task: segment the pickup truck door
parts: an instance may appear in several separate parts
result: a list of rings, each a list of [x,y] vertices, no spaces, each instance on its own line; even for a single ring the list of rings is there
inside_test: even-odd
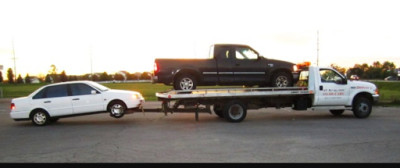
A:
[[[253,50],[249,48],[245,47],[238,47],[236,48],[235,49],[235,63],[233,68],[234,72],[235,80],[236,83],[243,83],[254,82],[258,83],[260,82],[264,82],[266,77],[266,68],[265,61],[262,61],[259,57],[257,53]]]
[[[316,74],[320,77],[315,79],[319,80],[317,88],[315,105],[328,105],[339,106],[345,105],[349,98],[349,88],[347,84],[347,79],[339,73],[338,72],[333,70],[334,69],[320,69],[318,74]]]
[[[234,75],[233,71],[234,61],[233,57],[234,49],[230,47],[219,47],[217,50],[217,47],[215,53],[215,57],[217,64],[217,69],[218,79],[219,83],[233,83],[234,81]]]

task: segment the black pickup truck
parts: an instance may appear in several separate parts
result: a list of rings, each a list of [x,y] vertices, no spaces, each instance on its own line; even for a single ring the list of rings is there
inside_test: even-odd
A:
[[[155,59],[153,78],[153,83],[163,83],[167,85],[173,85],[175,90],[194,90],[197,86],[216,85],[242,85],[249,86],[258,85],[261,87],[269,86],[274,87],[285,87],[292,86],[298,79],[299,73],[297,70],[296,64],[284,61],[269,59],[262,57],[257,51],[246,45],[234,44],[216,44],[211,46],[210,53],[210,58],[206,59]]]

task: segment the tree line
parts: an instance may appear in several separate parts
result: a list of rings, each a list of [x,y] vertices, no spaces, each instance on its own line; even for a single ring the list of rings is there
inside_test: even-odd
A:
[[[71,81],[81,80],[102,81],[111,81],[116,80],[114,81],[136,80],[150,80],[151,78],[151,73],[149,72],[142,72],[130,73],[126,71],[121,71],[114,74],[108,74],[107,72],[90,74],[80,75],[67,75],[65,71],[64,70],[60,73],[56,73],[56,71],[52,71],[49,73],[44,77],[35,78],[41,83],[45,82],[46,83],[53,83]],[[19,84],[25,83],[29,84],[33,82],[32,80],[33,78],[28,74],[23,78],[20,74],[15,80],[14,77],[15,77],[12,69],[10,67],[7,71],[7,76],[8,80],[6,82],[3,78],[1,70],[0,73],[0,83]]]
[[[114,80],[118,81],[131,80],[151,80],[151,73],[147,72],[139,73],[141,72],[131,73],[125,71],[121,71],[117,73],[111,75],[106,72],[100,73],[80,75],[67,75],[65,71],[58,73],[57,72],[56,66],[52,65],[48,73],[44,78],[39,78],[40,82],[52,83],[59,82],[71,81],[80,80],[105,81],[110,81]],[[356,64],[350,68],[341,67],[335,64],[331,64],[331,67],[350,78],[351,75],[356,75],[363,79],[383,79],[389,76],[397,76],[399,69],[398,70],[393,62],[387,61],[380,63],[379,61],[375,61],[371,66],[366,63],[360,64]],[[7,83],[13,84],[14,83],[31,83],[31,78],[28,73],[23,79],[20,74],[15,81],[13,71],[10,67],[7,71],[7,77],[8,79]],[[0,83],[5,82],[3,79],[2,73],[0,70]]]
[[[382,63],[378,61],[376,61],[371,64],[373,65],[369,65],[365,63],[361,64],[356,64],[352,67],[351,68],[347,68],[341,67],[335,64],[331,64],[331,67],[350,78],[351,75],[356,75],[363,79],[383,79],[389,76],[397,76],[399,69],[398,70],[393,62],[386,61]]]

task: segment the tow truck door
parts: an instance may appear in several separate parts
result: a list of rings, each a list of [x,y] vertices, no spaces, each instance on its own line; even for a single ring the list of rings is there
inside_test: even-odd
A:
[[[349,98],[349,89],[347,83],[347,79],[342,75],[336,71],[332,69],[328,69],[321,68],[318,73],[317,76],[316,80],[319,80],[317,85],[315,89],[318,90],[315,95],[316,100],[314,104],[315,105],[331,105],[336,106],[336,105],[340,106],[345,105]]]

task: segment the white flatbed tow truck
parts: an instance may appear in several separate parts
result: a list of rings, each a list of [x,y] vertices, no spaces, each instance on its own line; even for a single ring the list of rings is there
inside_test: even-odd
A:
[[[320,109],[326,109],[336,116],[340,115],[346,110],[352,110],[355,117],[360,118],[368,118],[372,110],[372,104],[378,101],[379,97],[379,92],[377,87],[372,83],[360,81],[350,81],[344,76],[332,68],[323,68],[314,66],[310,66],[301,72],[297,86],[293,87],[277,88],[278,87],[244,88],[208,89],[189,90],[191,91],[175,90],[155,93],[162,103],[161,108],[153,109],[147,109],[142,106],[137,111],[148,112],[164,112],[166,116],[167,113],[182,112],[194,112],[196,121],[198,121],[200,112],[206,112],[212,114],[211,108],[216,115],[231,122],[240,122],[245,119],[248,109],[257,109],[271,107],[279,108],[290,107],[295,110]]]

